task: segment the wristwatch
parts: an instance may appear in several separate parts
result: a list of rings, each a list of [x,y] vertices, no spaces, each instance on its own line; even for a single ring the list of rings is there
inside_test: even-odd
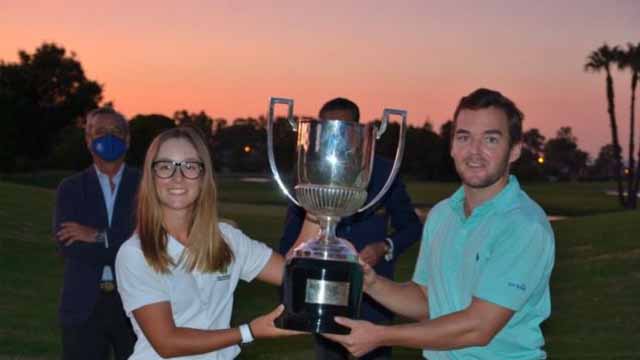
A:
[[[97,232],[95,237],[95,241],[96,243],[105,244],[106,247],[107,245],[108,238],[107,240],[107,234],[106,230],[102,230]]]
[[[385,240],[384,240],[387,246],[387,249],[385,255],[384,253],[384,257],[385,261],[389,261],[393,260],[394,256],[394,244],[392,240],[392,239],[387,237]]]

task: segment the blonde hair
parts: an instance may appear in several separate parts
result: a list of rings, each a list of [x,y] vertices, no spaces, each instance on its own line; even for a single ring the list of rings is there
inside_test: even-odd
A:
[[[162,207],[157,194],[152,167],[155,159],[161,146],[169,139],[184,139],[194,146],[201,160],[204,164],[204,173],[200,179],[201,183],[200,193],[194,204],[188,231],[188,245],[179,261],[187,271],[213,272],[224,271],[233,260],[233,252],[220,233],[218,226],[219,222],[217,208],[217,195],[210,152],[202,137],[195,128],[187,127],[179,127],[165,131],[157,136],[151,144],[146,154],[140,188],[138,193],[137,222],[136,230],[141,242],[141,247],[145,258],[149,265],[158,273],[169,273],[169,267],[178,265],[171,259],[167,251],[168,235],[163,225],[163,216]]]

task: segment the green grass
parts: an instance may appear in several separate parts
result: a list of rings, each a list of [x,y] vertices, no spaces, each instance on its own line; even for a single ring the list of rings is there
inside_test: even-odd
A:
[[[640,359],[640,231],[640,211],[607,213],[617,209],[614,198],[603,196],[597,184],[533,184],[524,186],[543,205],[558,210],[557,214],[573,214],[582,216],[553,223],[557,242],[556,266],[552,278],[552,318],[543,324],[550,359]],[[3,226],[0,239],[0,359],[57,359],[60,350],[57,317],[57,303],[62,279],[61,264],[50,236],[50,225],[54,194],[52,190],[0,182],[0,222]],[[222,216],[233,220],[252,237],[276,247],[282,226],[285,209],[281,197],[270,184],[249,184],[226,180],[221,182],[221,198],[241,201],[220,204]],[[237,291],[233,322],[237,324],[272,310],[278,302],[277,290],[266,285],[254,283],[240,285]],[[310,337],[296,337],[282,340],[259,341],[244,349],[241,357],[247,359],[306,359],[313,356]],[[433,204],[456,188],[455,184],[426,184],[410,183],[408,187],[416,203]],[[407,280],[411,275],[417,251],[415,245],[400,259],[396,279]],[[414,359],[419,357],[418,350],[394,349],[394,359]],[[259,198],[260,206],[250,205],[252,197]],[[588,215],[586,209],[598,215]]]
[[[616,186],[612,183],[594,182],[566,182],[564,183],[525,183],[521,184],[524,190],[546,210],[549,215],[576,216],[582,216],[606,212],[619,211],[620,207],[617,202],[617,197],[604,194],[606,190],[614,190]],[[415,204],[432,206],[449,196],[459,187],[459,183],[419,182],[408,182],[407,187]]]
[[[582,216],[621,210],[616,197],[604,194],[606,190],[616,190],[614,182],[579,182],[541,183],[522,183],[523,187],[531,197],[541,204],[548,214],[566,216]],[[243,182],[239,178],[231,176],[217,178],[219,189],[219,202],[225,202],[242,203],[256,205],[286,205],[287,200],[275,182]],[[428,208],[447,197],[457,189],[459,184],[455,182],[427,182],[407,181],[407,188],[411,195],[414,203],[419,207]],[[6,175],[0,174],[0,180],[15,183],[55,189],[60,180],[72,172],[66,171],[46,171],[38,173],[30,173]]]
[[[19,184],[30,185],[52,189],[55,189],[61,180],[65,177],[73,174],[73,171],[63,170],[49,170],[40,172],[28,173],[4,174],[0,174],[0,181],[15,183]]]
[[[605,191],[615,189],[615,183],[599,182],[570,182],[568,183],[542,183],[522,184],[525,191],[543,207],[548,214],[567,216],[581,216],[618,211],[621,209],[618,203],[617,197],[605,194]]]
[[[219,202],[230,202],[254,204],[278,204],[282,205],[286,204],[286,199],[285,195],[281,193],[275,182],[243,182],[239,177],[229,177],[223,176],[217,178],[217,184],[223,191],[219,191]],[[50,170],[34,173],[0,174],[0,181],[46,188],[49,189],[56,189],[58,185],[63,178],[73,174],[73,171],[57,170]]]
[[[573,358],[583,354],[598,359],[615,358],[636,359],[640,358],[640,239],[640,211],[600,215],[562,221],[554,223],[557,239],[557,260],[552,279],[552,293],[553,307],[552,316],[544,328],[552,358]]]
[[[56,255],[54,243],[51,239],[50,228],[54,195],[50,190],[10,184],[0,182],[0,222],[3,228],[0,237],[0,317],[0,354],[53,354],[58,352],[57,299],[60,288],[62,272],[61,261]]]

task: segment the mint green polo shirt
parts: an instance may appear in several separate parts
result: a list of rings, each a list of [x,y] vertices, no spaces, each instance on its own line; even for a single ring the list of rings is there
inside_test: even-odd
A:
[[[465,218],[463,205],[464,193],[463,186],[450,197],[440,202],[430,212],[423,231],[421,246],[412,281],[428,288],[429,313],[431,319],[466,309],[470,304],[473,296],[515,311],[514,315],[506,325],[487,346],[466,348],[448,351],[423,350],[423,355],[430,360],[453,359],[546,359],[546,354],[542,349],[545,342],[539,325],[550,315],[550,302],[549,281],[554,261],[554,235],[544,210],[522,191],[516,178],[510,176],[506,187],[498,194],[475,209],[469,217]]]

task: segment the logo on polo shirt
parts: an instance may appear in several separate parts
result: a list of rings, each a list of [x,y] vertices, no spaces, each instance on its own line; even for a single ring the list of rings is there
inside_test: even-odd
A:
[[[508,286],[511,287],[515,288],[522,291],[526,291],[526,286],[524,283],[520,283],[508,282]]]
[[[218,275],[217,278],[218,281],[222,281],[229,280],[231,275],[229,274],[221,274],[223,275]]]

